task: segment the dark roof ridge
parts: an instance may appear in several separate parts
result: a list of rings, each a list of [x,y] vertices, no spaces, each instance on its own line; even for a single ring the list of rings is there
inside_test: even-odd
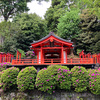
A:
[[[47,38],[52,35],[52,36],[56,37],[56,38],[66,42],[73,43],[73,42],[68,41],[70,40],[66,40],[62,38],[55,35],[54,32],[50,32],[48,35],[39,40],[35,41],[32,41],[34,42],[30,44],[32,44],[37,43]]]

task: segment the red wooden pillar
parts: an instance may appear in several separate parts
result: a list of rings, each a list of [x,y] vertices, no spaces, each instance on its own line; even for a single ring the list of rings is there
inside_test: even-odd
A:
[[[62,49],[61,50],[62,54],[61,58],[61,62],[64,63],[64,58],[63,47],[63,43],[62,45]]]
[[[11,54],[9,54],[9,62],[11,62]]]
[[[66,51],[66,64],[67,62],[67,49]]]
[[[99,65],[100,63],[100,52],[99,54]]]
[[[99,59],[98,63],[100,64],[100,52],[98,55],[98,61]]]
[[[19,53],[19,59],[21,59],[21,53]]]
[[[3,54],[3,64],[5,61],[5,54]]]
[[[43,53],[42,52],[43,55],[43,59],[42,57],[43,60],[43,64],[44,62],[44,50]]]
[[[5,62],[7,62],[7,54],[5,54]]]
[[[37,63],[39,63],[39,51],[37,51]]]
[[[43,54],[42,43],[41,46],[41,63],[43,63]]]
[[[18,59],[18,50],[17,52],[16,59]]]
[[[9,62],[9,53],[7,53],[7,62]]]
[[[100,53],[99,53],[97,58],[98,60],[97,64],[98,62],[100,65]]]

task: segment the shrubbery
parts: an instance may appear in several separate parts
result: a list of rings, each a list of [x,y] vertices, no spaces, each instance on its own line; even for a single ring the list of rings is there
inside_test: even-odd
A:
[[[15,67],[12,67],[2,71],[1,73],[0,71],[0,88],[5,91],[7,89],[9,89],[13,87],[15,88],[18,84],[18,89],[21,91],[29,90],[33,90],[35,87],[39,90],[50,93],[50,94],[55,92],[56,89],[60,89],[69,90],[71,89],[71,87],[75,89],[76,92],[80,92],[87,91],[87,88],[89,88],[92,93],[97,95],[100,94],[100,71],[98,70],[90,69],[87,71],[84,67],[78,66],[73,67],[71,70],[71,71],[65,66],[55,65],[51,65],[46,68],[42,69],[37,73],[37,71],[33,66],[27,67],[23,69],[19,72],[19,69]]]
[[[2,85],[1,78],[1,77],[3,73],[3,72],[4,71],[0,72],[0,88],[1,88],[3,84]]]
[[[27,67],[21,70],[18,75],[17,80],[18,89],[21,91],[29,90],[33,90],[35,85],[35,81],[37,73],[37,70],[32,66],[33,67],[29,66],[31,67]]]
[[[94,94],[98,94],[96,95],[100,94],[100,72],[97,70],[92,70],[94,69],[88,71],[89,73],[89,87],[90,91]]]
[[[49,93],[55,92],[55,89],[59,88],[57,89],[63,89],[70,90],[71,88],[71,74],[69,70],[70,69],[65,66],[55,65],[51,65],[53,66],[49,66],[47,69],[45,68],[39,71],[37,75],[36,81],[35,85],[36,83],[36,87],[39,88],[37,89],[45,92],[47,91]]]
[[[4,70],[1,76],[1,81],[2,87],[1,85],[3,91],[4,90],[11,88],[9,87],[11,87],[15,86],[17,82],[17,76],[19,72],[19,69],[15,67],[10,67],[12,68],[8,68],[7,70]]]
[[[71,77],[72,81],[72,85],[75,89],[76,92],[80,92],[87,91],[87,88],[89,84],[89,76],[87,71],[84,67],[78,66],[76,66],[71,69],[72,75],[72,79]]]
[[[7,65],[10,65],[10,63],[5,63],[7,62],[0,64],[0,71],[1,71],[5,70]]]

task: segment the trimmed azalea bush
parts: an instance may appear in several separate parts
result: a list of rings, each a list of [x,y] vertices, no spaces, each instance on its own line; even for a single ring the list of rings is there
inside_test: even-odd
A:
[[[0,65],[0,71],[2,71],[6,69],[7,65],[9,65],[11,64],[6,62],[1,64]]]
[[[100,94],[100,72],[97,70],[90,69],[89,71],[88,69],[89,77],[89,88],[92,93],[97,95]]]
[[[1,77],[3,73],[3,72],[4,71],[0,72],[0,89],[2,85],[3,85],[1,81]]]
[[[71,77],[72,81],[72,85],[75,89],[76,92],[80,92],[87,91],[87,88],[89,84],[89,76],[87,71],[84,67],[80,66],[75,66],[71,69],[72,75],[72,79]]]
[[[10,88],[11,87],[16,87],[17,80],[17,76],[19,72],[19,69],[15,67],[10,67],[12,68],[9,68],[3,71],[2,75],[1,76],[1,81],[2,87],[1,85],[2,89],[3,90],[5,91],[5,90]]]
[[[21,70],[18,75],[17,80],[18,89],[21,91],[29,90],[33,90],[35,85],[36,76],[37,74],[37,70],[32,66],[28,66],[30,67],[27,67]]]
[[[56,91],[54,90],[57,89],[61,89],[70,90],[71,88],[71,74],[69,68],[66,67],[68,66],[53,65],[51,67],[50,65],[47,69],[45,68],[39,71],[36,78],[36,84],[35,82],[37,89],[38,87],[38,91],[39,90],[50,93],[50,94]]]

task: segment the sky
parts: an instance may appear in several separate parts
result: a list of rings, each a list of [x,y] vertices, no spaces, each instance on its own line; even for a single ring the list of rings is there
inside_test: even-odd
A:
[[[51,0],[49,0],[49,2],[42,1],[40,5],[39,2],[35,0],[33,1],[29,3],[28,2],[28,6],[30,10],[28,13],[35,13],[41,17],[44,18],[44,14],[46,13],[47,9],[48,8],[49,8],[51,4]]]

